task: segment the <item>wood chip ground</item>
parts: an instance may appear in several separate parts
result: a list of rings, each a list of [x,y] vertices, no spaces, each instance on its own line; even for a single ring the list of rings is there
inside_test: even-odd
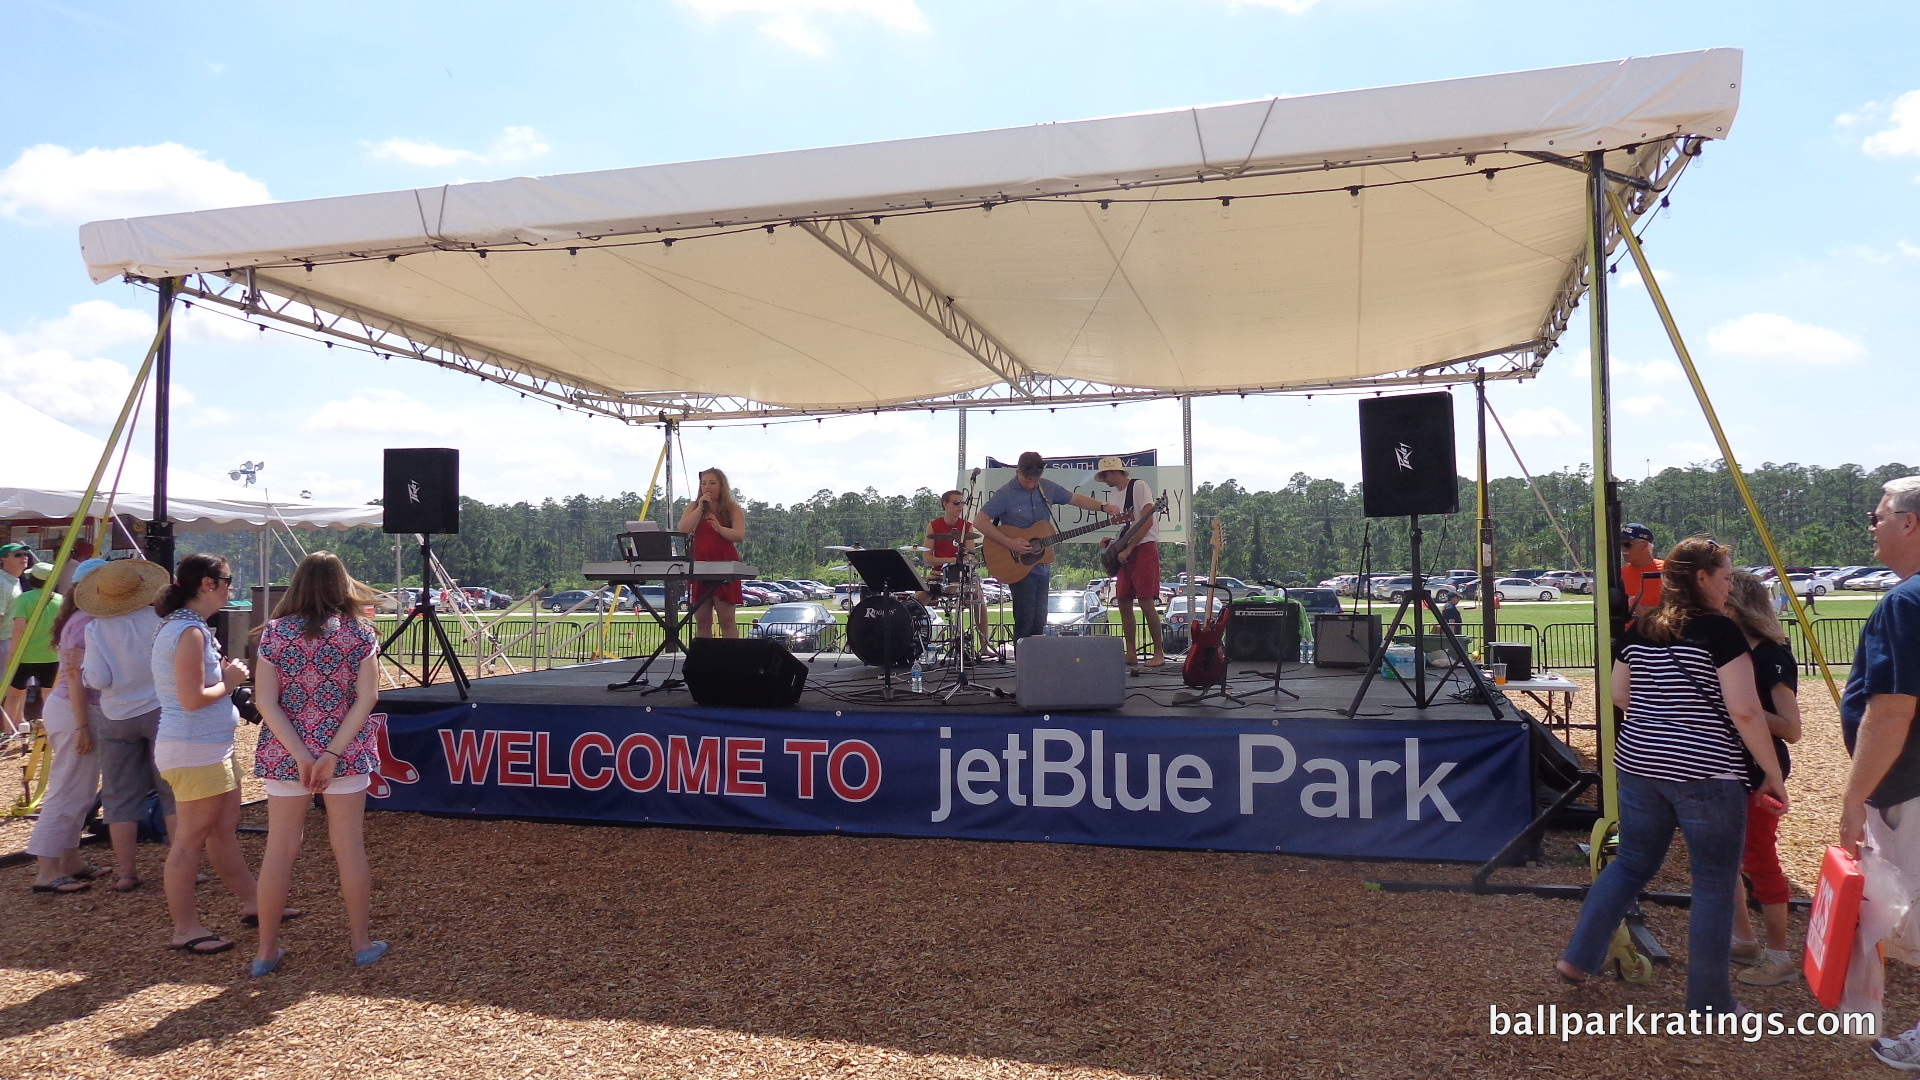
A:
[[[368,817],[376,931],[395,951],[373,969],[352,969],[321,817],[313,815],[294,895],[312,914],[286,928],[284,973],[259,981],[245,978],[253,937],[236,924],[236,905],[216,883],[199,889],[209,924],[238,934],[242,947],[214,958],[166,952],[167,918],[157,887],[65,897],[30,895],[28,868],[0,873],[0,1077],[700,1077],[1069,1078],[1120,1077],[1882,1077],[1895,1075],[1848,1037],[1529,1037],[1489,1035],[1489,1009],[1677,1010],[1684,988],[1686,912],[1652,908],[1648,922],[1677,959],[1644,988],[1608,979],[1576,989],[1559,984],[1550,968],[1575,922],[1575,903],[1534,898],[1382,893],[1364,887],[1372,879],[1467,879],[1470,867],[1111,848],[482,822],[379,812]],[[1796,890],[1805,896],[1833,830],[1847,763],[1825,690],[1808,685],[1808,734],[1795,754],[1794,810],[1782,829],[1783,852]],[[1502,871],[1498,880],[1577,882],[1586,877],[1575,834],[1551,834],[1546,866]],[[1739,991],[1747,1006],[1792,1015],[1818,1008],[1801,982]],[[1920,978],[1889,964],[1889,1023],[1905,1028],[1920,1017]],[[1684,851],[1678,844],[1656,888],[1686,889]],[[142,846],[140,872],[157,882],[162,849]],[[0,851],[23,846],[24,825],[2,823]],[[242,839],[257,866],[262,837]]]

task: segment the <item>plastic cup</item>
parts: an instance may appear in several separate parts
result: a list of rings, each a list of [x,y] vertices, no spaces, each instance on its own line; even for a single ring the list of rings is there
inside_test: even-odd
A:
[[[1507,681],[1507,665],[1504,663],[1497,662],[1488,665],[1494,681],[1496,685],[1504,685]]]

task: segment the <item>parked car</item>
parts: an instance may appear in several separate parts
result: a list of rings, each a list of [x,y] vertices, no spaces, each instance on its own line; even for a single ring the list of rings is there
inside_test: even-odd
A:
[[[795,587],[790,587],[774,581],[756,579],[743,581],[743,587],[750,588],[769,595],[774,598],[774,602],[804,602],[809,598],[805,590]]]
[[[1545,569],[1519,569],[1506,571],[1504,576],[1510,578],[1520,578],[1529,581],[1537,580],[1541,576],[1552,571]]]
[[[997,604],[1011,602],[1011,588],[994,578],[989,577],[982,580],[983,595],[988,603]]]
[[[1789,573],[1786,580],[1799,596],[1823,596],[1834,590],[1834,585],[1831,579],[1815,575],[1798,573]]]
[[[1509,600],[1524,600],[1547,601],[1557,600],[1560,595],[1559,591],[1550,585],[1542,585],[1530,579],[1521,577],[1498,578],[1494,584],[1496,599],[1504,601]]]
[[[808,588],[813,595],[812,599],[821,600],[829,600],[834,598],[834,587],[811,579],[797,579],[799,584]]]
[[[1853,579],[1850,584],[1851,588],[1873,591],[1885,591],[1898,584],[1899,578],[1890,570],[1882,570],[1859,576]]]
[[[1316,614],[1337,614],[1343,611],[1337,592],[1333,588],[1319,587],[1290,587],[1282,590],[1281,595],[1287,599],[1301,603],[1305,613],[1310,616]]]
[[[777,641],[791,651],[815,652],[835,647],[839,639],[838,625],[831,611],[823,604],[814,602],[776,604],[753,622],[748,636],[767,638]]]
[[[609,595],[603,591],[596,592],[580,589],[573,589],[555,593],[541,600],[541,605],[551,612],[566,612],[572,610],[599,613],[607,611],[611,601]]]
[[[763,586],[750,585],[742,583],[743,606],[767,606],[787,602],[788,597],[785,591],[769,589]]]
[[[1104,622],[1107,610],[1101,603],[1096,593],[1090,590],[1057,590],[1049,593],[1048,598],[1046,632],[1050,635],[1082,635],[1092,633],[1093,625]]]
[[[1398,603],[1412,589],[1414,578],[1410,575],[1395,575],[1377,580],[1370,591],[1374,599]],[[1449,579],[1442,576],[1426,579],[1426,591],[1437,603],[1453,599],[1457,594],[1456,585]]]

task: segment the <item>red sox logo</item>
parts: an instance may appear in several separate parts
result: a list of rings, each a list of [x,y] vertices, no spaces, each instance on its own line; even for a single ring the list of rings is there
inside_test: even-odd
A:
[[[368,795],[373,798],[385,798],[391,794],[391,783],[414,784],[421,778],[418,771],[412,764],[396,756],[391,747],[386,713],[375,713],[370,715],[367,722],[373,727],[378,760],[377,767],[370,777]]]

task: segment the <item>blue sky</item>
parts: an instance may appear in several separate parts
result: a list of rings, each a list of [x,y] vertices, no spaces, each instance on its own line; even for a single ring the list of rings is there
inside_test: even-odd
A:
[[[1736,129],[1689,171],[1647,245],[1744,462],[1920,463],[1920,439],[1904,408],[1920,398],[1914,343],[1920,326],[1920,5],[1722,3],[1577,5],[1430,0],[1028,0],[685,0],[577,5],[297,3],[211,7],[0,0],[0,252],[0,388],[86,430],[102,434],[151,331],[151,295],[120,284],[90,285],[78,257],[75,226],[93,218],[744,154],[1462,76],[1715,46],[1746,49],[1745,90]],[[213,318],[187,318],[176,353],[176,465],[213,477],[246,459],[267,461],[271,488],[356,503],[376,495],[382,446],[461,446],[467,493],[493,501],[639,489],[652,465],[658,437],[535,405],[465,377],[281,339]],[[953,473],[955,420],[918,414],[685,434],[694,460],[723,466],[748,496],[786,503],[821,489],[941,487]],[[1351,399],[1202,399],[1195,404],[1197,476],[1274,487],[1296,471],[1356,480],[1355,417]],[[1628,477],[1717,456],[1642,291],[1625,280],[1616,294],[1617,472]],[[975,415],[968,424],[972,456],[1158,448],[1178,459],[1178,407],[1163,403],[1074,413]],[[1491,394],[1534,472],[1589,461],[1583,319],[1539,379]],[[1515,472],[1496,443],[1495,473]]]

